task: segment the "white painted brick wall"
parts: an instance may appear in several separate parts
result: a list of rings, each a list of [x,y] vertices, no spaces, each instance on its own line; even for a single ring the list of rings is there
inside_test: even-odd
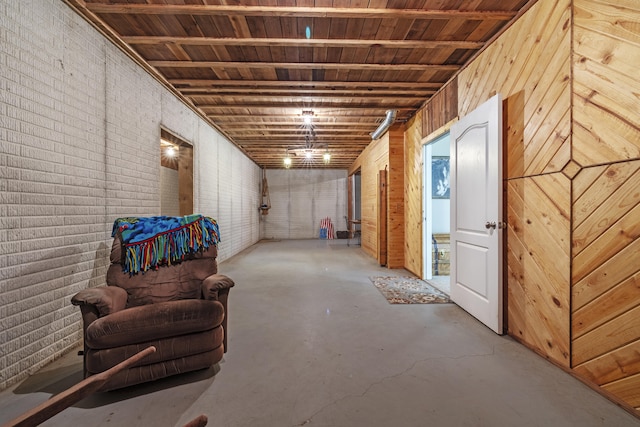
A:
[[[79,309],[70,304],[70,297],[81,289],[103,285],[111,242],[111,224],[116,217],[135,215],[156,215],[160,213],[160,171],[159,142],[161,125],[194,145],[195,205],[199,212],[218,219],[223,237],[219,260],[224,260],[254,243],[260,238],[260,222],[257,213],[260,169],[237,149],[59,0],[0,0],[0,237],[0,390],[8,387],[78,345],[82,339]]]
[[[284,239],[298,239],[319,238],[320,222],[324,217],[330,217],[335,231],[347,229],[344,218],[347,213],[347,171],[334,169],[282,169],[278,170],[267,170],[267,178],[271,203],[271,208],[268,215],[262,217],[265,238]]]

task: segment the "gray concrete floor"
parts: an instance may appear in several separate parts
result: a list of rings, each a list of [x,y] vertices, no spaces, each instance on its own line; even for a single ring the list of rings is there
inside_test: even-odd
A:
[[[209,417],[208,426],[265,426],[272,427],[319,426],[555,426],[639,426],[640,420],[508,337],[496,335],[453,304],[413,305],[389,305],[367,277],[386,274],[407,275],[407,271],[382,269],[358,247],[347,247],[345,240],[263,241],[220,265],[220,272],[233,278],[237,284],[230,294],[229,323],[229,350],[217,367],[112,392],[93,394],[45,422],[45,426],[181,426],[202,413]],[[48,366],[13,388],[0,393],[0,425],[81,380],[82,360],[73,352]]]

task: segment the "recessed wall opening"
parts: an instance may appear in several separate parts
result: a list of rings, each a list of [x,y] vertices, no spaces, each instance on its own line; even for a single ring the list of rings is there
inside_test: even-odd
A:
[[[349,176],[348,185],[348,215],[346,219],[346,225],[348,232],[348,239],[349,237],[348,245],[354,239],[352,243],[361,244],[361,170],[359,169]]]
[[[165,129],[161,129],[160,148],[160,201],[161,207],[160,214],[170,216],[181,216],[188,215],[193,213],[193,146],[188,142]]]

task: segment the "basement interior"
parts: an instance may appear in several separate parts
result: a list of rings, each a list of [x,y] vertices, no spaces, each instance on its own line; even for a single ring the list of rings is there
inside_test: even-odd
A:
[[[0,426],[132,425],[185,426],[438,426],[471,425],[640,426],[640,85],[640,4],[633,0],[328,1],[276,0],[46,0],[19,2],[0,0],[0,89]]]

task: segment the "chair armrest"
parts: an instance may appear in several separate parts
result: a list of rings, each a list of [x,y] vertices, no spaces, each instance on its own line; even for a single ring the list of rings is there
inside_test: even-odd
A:
[[[214,274],[203,280],[202,287],[202,292],[204,300],[213,300],[218,301],[223,305],[224,311],[224,317],[222,322],[222,326],[224,331],[224,336],[223,341],[224,351],[226,354],[228,347],[228,313],[229,315],[228,301],[229,291],[235,284],[233,280],[226,276],[218,274]]]
[[[82,290],[71,299],[71,304],[78,306],[83,306],[90,305],[95,307],[101,317],[121,310],[125,308],[128,294],[125,289],[115,286],[106,286],[104,287],[99,287]]]
[[[214,274],[204,279],[202,283],[202,294],[204,299],[209,300],[218,300],[219,294],[224,293],[228,293],[229,289],[235,285],[234,281],[228,277],[223,275],[218,274]]]

